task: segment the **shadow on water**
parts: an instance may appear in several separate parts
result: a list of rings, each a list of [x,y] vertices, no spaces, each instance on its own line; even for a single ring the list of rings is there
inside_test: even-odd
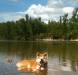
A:
[[[21,75],[21,73],[21,72],[18,71],[16,67],[16,63],[21,60],[28,59],[35,59],[36,55],[35,57],[36,52],[41,51],[48,51],[49,56],[48,61],[49,65],[48,63],[48,74],[47,71],[40,71],[39,73],[35,73],[35,75],[53,75],[51,74],[56,75],[74,75],[72,74],[77,75],[78,73],[78,42],[69,42],[65,41],[67,42],[0,42],[0,75]],[[27,73],[27,75],[34,75],[33,73],[31,74]],[[26,73],[22,73],[23,75],[26,75]]]

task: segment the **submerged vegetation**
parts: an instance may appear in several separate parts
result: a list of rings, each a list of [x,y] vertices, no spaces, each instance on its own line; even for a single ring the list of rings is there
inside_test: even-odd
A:
[[[77,39],[78,37],[78,8],[76,8],[73,12],[72,17],[70,18],[68,18],[68,14],[66,14],[63,16],[61,16],[59,21],[58,22],[56,21],[49,21],[48,24],[45,23],[41,21],[41,18],[38,18],[34,19],[30,17],[27,15],[26,14],[25,18],[21,18],[21,19],[15,22],[12,22],[0,23],[0,40],[34,40],[46,38],[57,39],[62,39],[66,40]]]

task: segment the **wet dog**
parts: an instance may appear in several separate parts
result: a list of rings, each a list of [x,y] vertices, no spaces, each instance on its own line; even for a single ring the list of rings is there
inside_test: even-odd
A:
[[[36,54],[36,59],[34,60],[23,60],[17,63],[16,65],[19,71],[20,70],[27,72],[33,72],[39,70],[43,70],[47,68],[48,60],[47,62],[48,57],[48,53],[46,52],[42,53],[38,52]]]

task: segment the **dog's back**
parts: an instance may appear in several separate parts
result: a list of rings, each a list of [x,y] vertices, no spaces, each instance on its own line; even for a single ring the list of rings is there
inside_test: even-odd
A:
[[[36,60],[24,60],[19,62],[15,65],[18,67],[18,70],[24,70],[24,69],[28,71],[37,71],[35,70],[39,69],[39,65],[37,64]]]

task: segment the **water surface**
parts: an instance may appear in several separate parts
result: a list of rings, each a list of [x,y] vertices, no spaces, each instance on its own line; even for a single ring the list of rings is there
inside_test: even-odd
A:
[[[0,42],[0,75],[78,75],[78,42],[67,42],[69,41],[63,42],[12,42],[14,41],[7,42],[3,41],[5,42]],[[26,59],[34,59],[35,57],[36,52],[38,52],[39,51],[44,51],[42,52],[48,51],[48,56],[49,54],[48,61],[48,70],[46,71],[41,71],[38,73],[31,73],[21,72],[17,70],[16,63],[19,61]]]

